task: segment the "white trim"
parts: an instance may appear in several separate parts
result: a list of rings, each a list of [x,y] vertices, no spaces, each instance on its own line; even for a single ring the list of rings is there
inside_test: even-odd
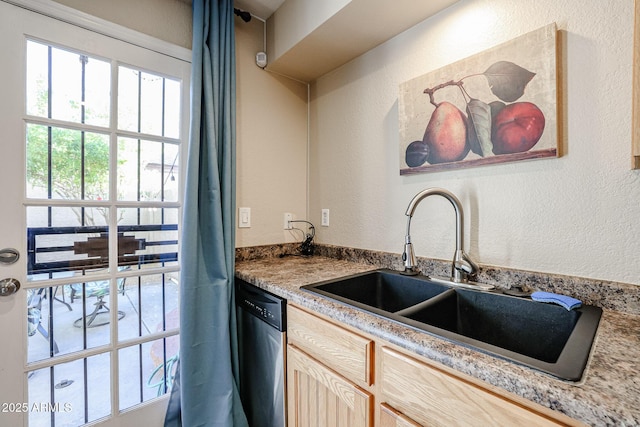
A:
[[[51,0],[0,0],[5,2],[88,30],[113,38],[187,62],[191,63],[191,50],[156,38],[109,21],[94,16],[61,4]]]

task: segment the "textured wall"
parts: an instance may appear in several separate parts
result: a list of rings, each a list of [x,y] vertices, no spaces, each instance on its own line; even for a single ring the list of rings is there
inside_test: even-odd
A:
[[[236,229],[236,246],[240,247],[288,242],[300,240],[303,236],[299,233],[284,230],[284,212],[291,212],[296,219],[307,219],[307,85],[261,70],[255,63],[255,54],[264,50],[263,39],[263,23],[255,19],[246,24],[236,17],[237,104],[237,207],[251,207],[252,219],[251,228]]]
[[[286,0],[279,8],[269,19],[269,28],[268,51],[274,60],[281,56],[303,39],[319,26],[348,4],[352,0],[326,0],[320,1]]]
[[[640,171],[630,171],[633,1],[581,2],[574,0],[543,0],[532,2],[505,0],[464,0],[318,80],[312,87],[310,167],[310,218],[319,224],[321,208],[331,208],[331,227],[318,227],[318,242],[401,253],[406,223],[404,212],[411,197],[424,188],[436,186],[450,189],[460,198],[466,210],[466,246],[472,257],[481,263],[523,269],[640,284]],[[541,27],[555,21],[559,30],[560,65],[563,69],[559,105],[563,157],[559,158],[401,177],[398,170],[398,88],[401,83]],[[454,251],[454,209],[442,198],[429,198],[418,207],[412,225],[413,242],[418,255],[450,260]]]
[[[191,0],[111,0],[107,1],[99,0],[54,0],[58,2],[81,11],[138,31],[168,42],[190,49],[192,41],[192,21]]]

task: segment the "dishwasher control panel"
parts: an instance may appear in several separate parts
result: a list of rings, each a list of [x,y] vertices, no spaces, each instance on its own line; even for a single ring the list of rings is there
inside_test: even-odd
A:
[[[251,314],[262,320],[280,331],[286,331],[286,300],[253,285],[243,280],[235,278],[236,288],[236,305]]]

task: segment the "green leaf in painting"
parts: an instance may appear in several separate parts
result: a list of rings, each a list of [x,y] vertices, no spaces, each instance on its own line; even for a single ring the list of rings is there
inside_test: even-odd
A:
[[[529,82],[536,74],[508,61],[498,61],[492,65],[483,73],[487,79],[492,92],[500,99],[505,102],[513,102],[520,98],[524,93],[524,89]]]
[[[475,153],[483,157],[488,154],[492,154],[493,145],[491,139],[491,109],[489,105],[482,101],[475,99],[471,99],[467,105],[468,125],[468,140],[471,150]]]

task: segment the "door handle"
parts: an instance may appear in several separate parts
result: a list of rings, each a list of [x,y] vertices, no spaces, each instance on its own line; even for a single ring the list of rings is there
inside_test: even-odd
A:
[[[11,278],[6,278],[1,280],[0,281],[0,297],[9,296],[17,292],[20,288],[20,283],[17,279]]]
[[[20,255],[18,250],[11,248],[5,248],[0,250],[0,263],[5,264],[12,264],[18,261]]]

